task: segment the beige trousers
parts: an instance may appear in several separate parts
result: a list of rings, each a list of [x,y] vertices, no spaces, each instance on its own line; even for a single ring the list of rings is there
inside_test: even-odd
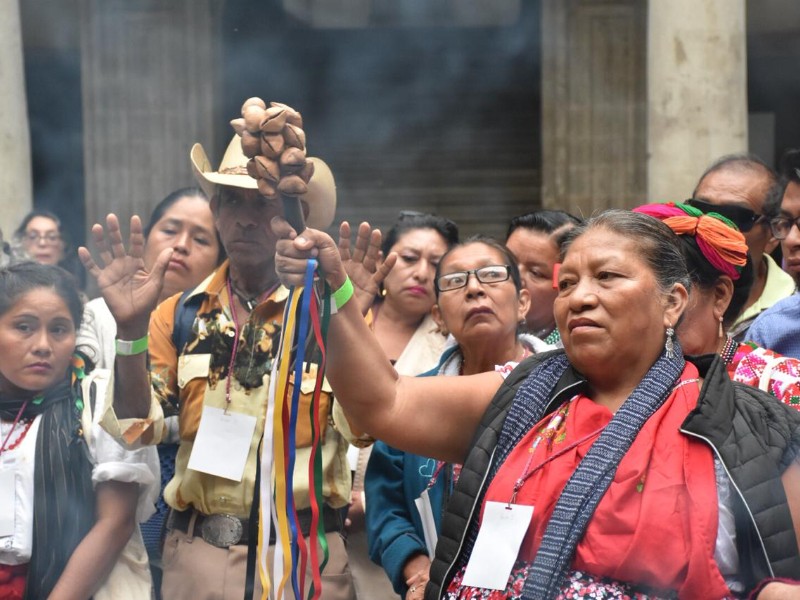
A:
[[[163,570],[162,597],[166,600],[243,600],[246,571],[247,545],[238,545],[227,548],[219,548],[207,543],[202,539],[177,530],[167,532],[163,552]],[[329,560],[322,574],[322,600],[355,600],[356,598],[347,558],[347,554],[341,535],[335,532],[326,534],[330,555]],[[256,574],[256,588],[255,599],[261,598],[262,588]],[[310,569],[306,571],[306,594],[311,580]],[[290,588],[285,595],[285,600],[296,600]],[[269,548],[269,559],[271,563],[273,546]]]

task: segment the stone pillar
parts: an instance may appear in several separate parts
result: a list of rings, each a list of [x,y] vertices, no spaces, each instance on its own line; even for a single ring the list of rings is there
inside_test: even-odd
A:
[[[167,3],[148,0],[80,0],[84,141],[87,228],[113,210],[120,218],[125,229],[130,216],[138,213],[145,222],[155,204],[174,189],[194,184],[188,153],[193,143],[200,141],[211,155],[214,147],[214,94],[218,61],[216,41],[219,37],[214,25],[217,0],[173,0]]]
[[[646,5],[639,0],[542,0],[542,205],[547,208],[559,208],[586,217],[599,210],[612,207],[627,208],[639,203],[645,194],[645,112],[646,96],[645,47]]]
[[[6,240],[10,239],[14,230],[23,217],[32,207],[32,184],[29,129],[24,80],[24,69],[19,6],[17,0],[0,0],[0,162],[3,166],[0,170],[0,227]]]
[[[688,198],[704,169],[715,159],[725,154],[747,151],[747,120],[745,0],[651,0],[649,4],[647,58],[647,109],[648,117],[647,149],[648,201],[673,201]]]

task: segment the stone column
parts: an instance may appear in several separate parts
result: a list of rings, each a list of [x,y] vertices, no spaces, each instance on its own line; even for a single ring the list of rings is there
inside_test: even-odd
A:
[[[715,159],[725,154],[746,151],[748,147],[747,126],[745,0],[651,0],[649,4],[647,58],[648,81],[647,90],[647,149],[648,201],[673,201],[688,198],[703,170]]]
[[[194,184],[188,153],[193,143],[200,141],[211,155],[214,147],[214,89],[218,64],[215,10],[219,0],[175,0],[168,2],[155,2],[151,0],[80,0],[85,174],[87,228],[113,210],[120,218],[125,229],[130,216],[137,213],[146,221],[153,207],[168,193],[178,188]]]
[[[20,220],[32,208],[32,184],[29,129],[24,80],[24,69],[19,6],[17,0],[0,0],[0,165],[0,227],[7,242]]]
[[[547,208],[558,208],[586,217],[599,210],[612,207],[628,208],[640,203],[645,191],[645,133],[646,77],[644,53],[645,45],[646,5],[639,0],[542,0],[542,205]]]

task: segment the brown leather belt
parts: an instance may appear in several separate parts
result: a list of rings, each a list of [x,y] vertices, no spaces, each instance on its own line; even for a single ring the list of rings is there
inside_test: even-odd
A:
[[[205,515],[193,509],[182,511],[171,510],[167,522],[167,530],[176,529],[185,533],[190,533],[194,536],[201,537],[208,543],[221,548],[239,544],[247,544],[249,540],[249,519],[226,514]],[[340,532],[343,528],[342,511],[324,505],[320,517],[324,522],[325,532]],[[303,536],[308,536],[310,531],[312,518],[311,509],[298,510],[298,519]],[[270,527],[270,545],[275,544],[275,529]],[[190,530],[193,515],[194,517],[194,528]]]

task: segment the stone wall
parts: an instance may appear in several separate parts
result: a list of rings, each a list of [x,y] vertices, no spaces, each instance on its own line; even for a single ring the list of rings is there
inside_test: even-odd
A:
[[[17,0],[1,0],[0,5],[0,165],[0,227],[4,236],[8,240],[21,219],[32,208],[32,188],[29,129],[24,82],[23,56],[19,6]]]

